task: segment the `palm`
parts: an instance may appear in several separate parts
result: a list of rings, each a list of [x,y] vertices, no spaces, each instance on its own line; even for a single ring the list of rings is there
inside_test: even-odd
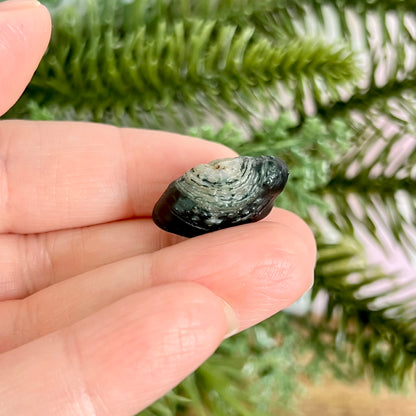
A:
[[[153,205],[170,181],[197,163],[232,155],[230,150],[216,144],[167,133],[128,129],[122,130],[107,126],[81,123],[44,123],[1,121],[0,126],[0,186],[1,190],[0,219],[0,394],[4,414],[30,414],[35,406],[37,414],[90,414],[130,414],[143,408],[174,386],[212,354],[225,335],[229,324],[241,330],[262,320],[293,302],[310,285],[316,252],[312,235],[306,225],[292,213],[277,209],[264,221],[185,240],[158,230],[149,218]],[[27,43],[18,38],[10,49],[0,49],[0,61],[6,62],[7,55],[23,50],[24,61],[15,60],[17,70],[0,74],[4,87],[0,109],[7,109],[22,90],[46,45],[48,18],[43,7],[16,13],[0,13],[0,28],[4,18],[12,40],[19,31],[12,28],[14,23],[28,31]],[[12,73],[16,82],[7,82]],[[42,385],[31,382],[40,378]]]
[[[196,303],[201,311],[200,299],[206,296],[204,286],[229,303],[237,313],[241,329],[254,324],[289,304],[304,291],[309,281],[315,255],[311,234],[304,223],[291,213],[277,209],[262,223],[243,226],[188,240],[165,233],[153,224],[150,214],[155,201],[170,181],[195,164],[233,154],[230,150],[212,143],[166,133],[127,129],[120,130],[107,126],[79,123],[41,123],[5,121],[1,124],[5,181],[1,230],[1,261],[3,268],[0,280],[1,293],[0,318],[0,351],[19,351],[22,344],[29,348],[32,341],[44,335],[67,334],[68,330],[77,332],[79,325],[103,327],[135,298],[133,312],[154,310],[152,321],[168,323],[187,301]],[[121,317],[117,324],[124,332],[128,326]],[[82,336],[80,342],[86,347],[90,345],[89,337]],[[262,305],[261,313],[257,312],[258,304]]]

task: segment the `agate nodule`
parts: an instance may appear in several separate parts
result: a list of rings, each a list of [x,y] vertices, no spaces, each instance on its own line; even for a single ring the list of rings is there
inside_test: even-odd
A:
[[[152,214],[154,222],[161,228],[169,232],[188,237],[192,237],[221,229],[261,220],[269,214],[273,206],[275,198],[281,193],[286,184],[289,172],[285,163],[276,157],[268,156],[253,157],[247,156],[242,156],[234,158],[216,160],[206,164],[198,165],[170,184],[156,204]]]

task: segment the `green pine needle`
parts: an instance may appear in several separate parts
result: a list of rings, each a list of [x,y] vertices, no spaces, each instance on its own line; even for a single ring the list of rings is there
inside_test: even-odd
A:
[[[410,382],[415,380],[414,363],[416,356],[416,341],[414,309],[415,295],[409,295],[398,304],[390,299],[394,292],[406,293],[411,283],[407,282],[394,286],[394,276],[387,275],[377,268],[369,266],[365,258],[363,247],[354,239],[347,237],[335,243],[325,243],[325,239],[318,239],[319,255],[315,278],[316,283],[313,289],[313,298],[322,291],[328,294],[327,323],[318,320],[299,318],[313,333],[313,340],[322,344],[320,354],[325,353],[324,359],[339,375],[343,374],[351,379],[368,375],[376,382],[380,382],[395,390],[409,387]],[[376,282],[390,282],[390,289],[382,289]],[[354,280],[350,277],[354,272]],[[373,295],[363,295],[367,292]],[[341,361],[340,356],[345,357]]]
[[[172,114],[178,110],[170,107],[182,105],[195,112],[208,111],[218,114],[224,114],[224,108],[245,116],[260,110],[264,102],[279,104],[275,98],[281,89],[289,90],[294,101],[302,102],[309,90],[334,91],[336,86],[350,82],[358,76],[354,55],[344,46],[314,39],[296,38],[272,41],[265,36],[260,36],[252,25],[242,27],[215,19],[207,20],[193,18],[172,21],[162,18],[152,26],[138,25],[134,30],[118,29],[103,18],[109,13],[103,8],[99,8],[95,2],[84,4],[85,15],[78,17],[79,12],[71,3],[65,8],[56,10],[55,29],[49,49],[31,83],[26,95],[43,107],[58,106],[63,109],[70,108],[81,114],[92,114],[92,118],[97,121],[105,120],[107,112],[113,112],[121,125],[124,114],[128,114],[132,120],[140,119],[140,113],[149,113],[159,109]],[[9,116],[24,115],[25,97]]]

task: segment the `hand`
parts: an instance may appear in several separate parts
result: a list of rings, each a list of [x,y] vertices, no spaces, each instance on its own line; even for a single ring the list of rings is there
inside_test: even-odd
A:
[[[214,143],[162,132],[119,128],[89,123],[8,121],[0,121],[0,413],[6,415],[131,415],[146,407],[181,381],[213,353],[224,337],[253,325],[291,304],[311,285],[316,252],[313,236],[304,222],[289,212],[275,208],[266,220],[186,240],[162,231],[155,226],[150,217],[153,205],[169,183],[195,164],[233,155],[232,151]],[[19,97],[45,50],[50,34],[50,21],[46,8],[27,1],[1,3],[0,9],[0,112],[6,111]]]

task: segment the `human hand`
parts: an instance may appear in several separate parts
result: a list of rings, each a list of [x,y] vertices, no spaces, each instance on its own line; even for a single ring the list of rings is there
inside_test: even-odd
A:
[[[302,220],[287,211],[275,208],[265,221],[220,231],[187,240],[159,230],[150,219],[152,207],[168,183],[196,164],[234,155],[230,150],[217,144],[173,134],[84,123],[9,121],[0,121],[0,413],[6,415],[131,415],[146,407],[177,384],[212,354],[227,334],[240,331],[270,316],[295,301],[312,283],[316,251],[313,236]],[[0,113],[5,112],[19,97],[41,58],[50,36],[50,20],[46,9],[29,1],[1,3],[0,9]]]

